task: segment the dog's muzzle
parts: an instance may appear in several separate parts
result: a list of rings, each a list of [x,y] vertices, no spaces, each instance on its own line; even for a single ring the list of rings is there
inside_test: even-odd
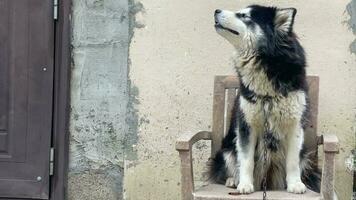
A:
[[[234,34],[239,35],[239,32],[236,31],[225,27],[220,24],[219,19],[219,14],[223,12],[219,9],[216,9],[214,15],[215,25],[214,25],[216,29],[223,29],[228,31]]]

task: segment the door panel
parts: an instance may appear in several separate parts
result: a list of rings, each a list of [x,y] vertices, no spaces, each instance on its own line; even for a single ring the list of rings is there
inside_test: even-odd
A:
[[[52,121],[53,63],[53,34],[52,1],[48,0],[0,0],[0,123],[0,197],[48,199],[49,191],[49,157]]]

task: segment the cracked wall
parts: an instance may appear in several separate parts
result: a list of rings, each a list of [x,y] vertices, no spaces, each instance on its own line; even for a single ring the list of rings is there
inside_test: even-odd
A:
[[[73,58],[71,90],[70,149],[69,184],[68,200],[112,200],[122,199],[122,185],[125,142],[131,136],[127,134],[129,128],[127,118],[129,98],[128,77],[128,48],[130,36],[129,26],[130,20],[129,4],[128,0],[73,0],[72,17],[73,29],[72,36]]]

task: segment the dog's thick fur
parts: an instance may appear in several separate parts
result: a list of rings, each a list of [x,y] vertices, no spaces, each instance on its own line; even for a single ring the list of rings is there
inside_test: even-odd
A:
[[[215,25],[217,32],[230,42],[236,49],[236,60],[235,67],[240,80],[240,87],[232,117],[230,128],[222,143],[222,148],[216,155],[211,164],[210,174],[213,181],[231,186],[236,186],[239,193],[250,193],[256,190],[261,190],[264,175],[267,170],[267,189],[276,190],[286,189],[290,192],[297,193],[305,193],[306,187],[319,193],[320,187],[320,172],[313,162],[314,156],[313,152],[304,148],[304,130],[306,126],[308,117],[308,103],[306,75],[306,63],[304,51],[293,31],[293,27],[296,9],[292,8],[281,9],[277,8],[252,5],[238,12],[215,10]],[[266,168],[263,167],[264,162],[263,151],[265,133],[267,137],[267,147]],[[267,119],[270,129],[266,134],[264,128],[264,112],[268,112]]]

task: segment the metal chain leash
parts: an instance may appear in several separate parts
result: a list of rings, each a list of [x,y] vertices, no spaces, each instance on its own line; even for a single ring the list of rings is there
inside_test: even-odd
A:
[[[267,198],[267,169],[266,171],[267,165],[267,142],[268,132],[270,131],[270,127],[268,121],[268,117],[271,106],[270,98],[267,97],[262,100],[262,106],[264,122],[264,133],[263,137],[264,141],[263,162],[264,162],[263,164],[264,174],[262,186],[263,188],[263,200],[266,200]],[[266,109],[266,103],[268,103],[267,111]]]

